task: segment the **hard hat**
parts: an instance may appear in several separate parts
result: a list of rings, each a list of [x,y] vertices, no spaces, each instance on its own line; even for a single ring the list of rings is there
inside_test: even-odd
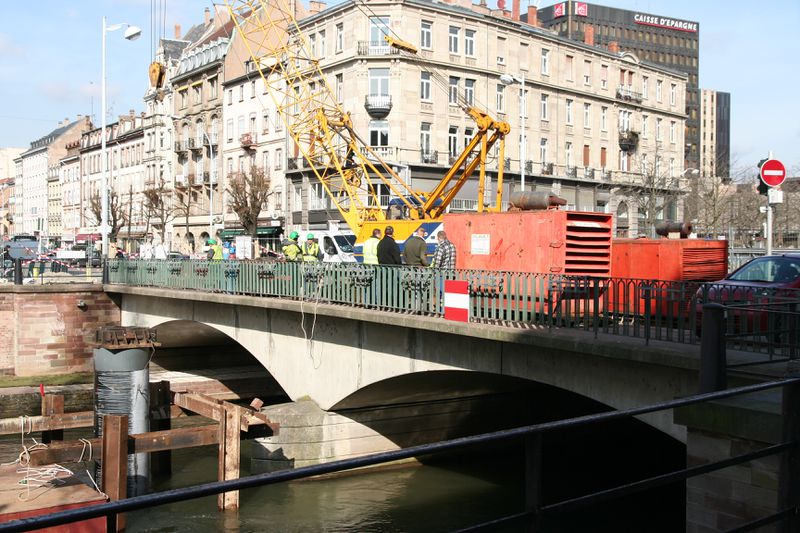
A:
[[[306,240],[314,239],[314,234],[312,233],[308,233],[306,238],[308,239]]]
[[[292,231],[289,236],[290,239],[295,240],[299,237],[299,235],[297,231]]]
[[[216,243],[217,242],[213,239],[209,239],[207,242],[208,245],[215,245]]]

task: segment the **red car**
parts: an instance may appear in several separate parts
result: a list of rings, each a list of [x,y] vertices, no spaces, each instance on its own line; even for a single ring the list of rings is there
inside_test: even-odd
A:
[[[728,321],[733,321],[733,325],[728,324],[728,333],[736,333],[768,336],[780,340],[781,332],[800,321],[797,313],[800,308],[800,252],[756,258],[745,264],[720,281],[706,284],[698,290],[696,295],[697,307],[697,330],[699,335],[702,319],[702,304],[710,302],[717,302],[728,306]]]

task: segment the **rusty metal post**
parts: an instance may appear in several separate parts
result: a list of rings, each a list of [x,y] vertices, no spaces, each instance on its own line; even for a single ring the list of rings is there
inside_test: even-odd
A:
[[[726,309],[724,305],[714,302],[703,304],[699,393],[704,393],[727,389],[727,365],[725,336],[726,326]]]
[[[103,419],[102,480],[102,490],[113,502],[127,497],[127,462],[128,416],[124,415],[105,415]],[[108,515],[107,520],[107,531],[119,532],[125,530],[125,515]]]
[[[42,397],[41,406],[41,412],[42,416],[46,416],[64,413],[64,395],[51,395],[47,394]],[[54,440],[59,441],[63,440],[63,430],[49,430],[47,431],[43,431],[41,436],[43,444],[48,444]]]
[[[542,433],[529,434],[524,437],[525,477],[525,510],[532,513],[527,523],[528,524],[527,531],[533,532],[539,530],[539,510],[542,504]]]

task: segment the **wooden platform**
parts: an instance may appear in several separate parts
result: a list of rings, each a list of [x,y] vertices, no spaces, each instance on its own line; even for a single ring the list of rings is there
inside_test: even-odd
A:
[[[268,397],[283,394],[280,388],[269,375],[263,367],[257,365],[247,366],[235,366],[227,368],[214,368],[182,369],[178,370],[162,368],[151,362],[149,382],[169,381],[171,390],[175,392],[183,392],[188,391],[202,393],[223,400],[249,399],[255,397]]]
[[[31,487],[29,493],[26,486],[18,483],[25,477],[25,473],[17,473],[18,466],[0,466],[0,524],[13,520],[43,515],[66,510],[104,503],[107,499],[95,490],[84,484],[78,479],[65,473],[59,476],[57,482],[51,482],[42,487]],[[106,531],[105,518],[98,518],[61,526],[36,530],[46,532],[59,533],[74,532],[89,533]]]

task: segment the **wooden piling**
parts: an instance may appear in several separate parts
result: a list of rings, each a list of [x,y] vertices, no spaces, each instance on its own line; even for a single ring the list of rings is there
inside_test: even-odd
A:
[[[47,394],[42,396],[41,409],[41,415],[44,417],[64,413],[64,395],[53,395]],[[54,440],[59,441],[63,441],[63,430],[47,430],[42,432],[41,437],[42,443],[49,444]]]
[[[237,405],[226,405],[219,421],[219,458],[218,477],[219,481],[234,479],[238,479],[240,471],[240,435],[241,413]],[[230,491],[218,495],[218,506],[221,510],[238,509],[239,505],[239,491]]]
[[[171,420],[170,411],[171,407],[170,388],[170,382],[163,380],[156,383],[150,383],[150,431],[167,431],[171,429]],[[155,452],[151,454],[150,459],[151,473],[154,475],[167,475],[171,474],[171,451],[167,450],[160,452]]]
[[[103,419],[102,480],[102,491],[113,501],[124,499],[127,494],[127,469],[128,415],[104,415]],[[125,530],[125,515],[110,515],[107,520],[107,531],[119,532]]]

